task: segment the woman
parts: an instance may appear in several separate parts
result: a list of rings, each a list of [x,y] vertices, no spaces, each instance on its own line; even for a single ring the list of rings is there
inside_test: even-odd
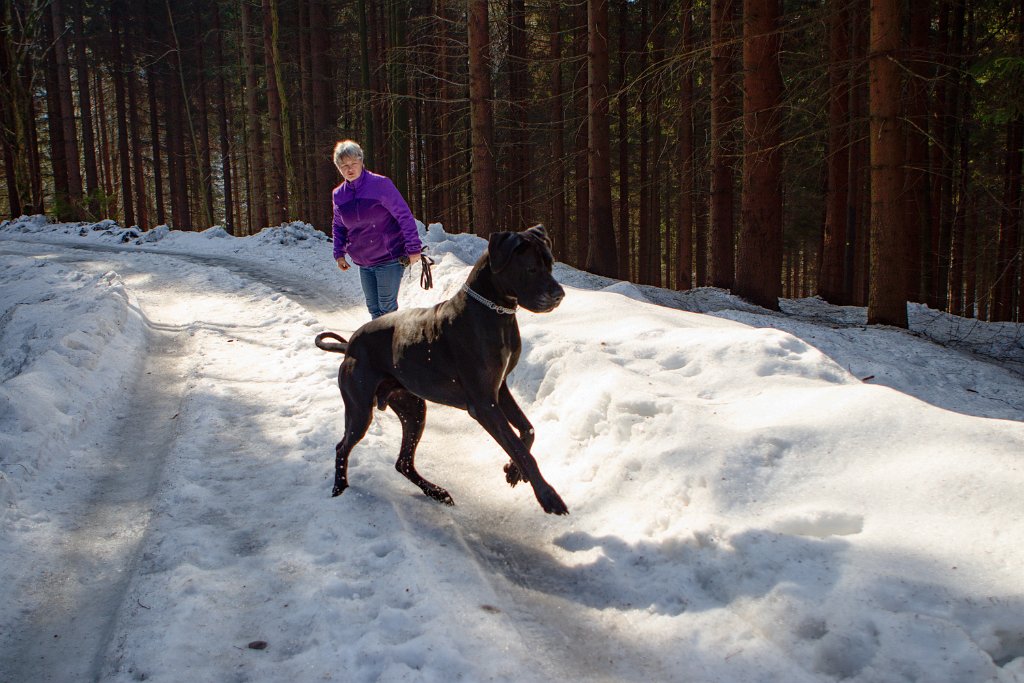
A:
[[[404,266],[419,261],[422,248],[413,216],[406,202],[390,179],[366,170],[363,163],[364,153],[360,146],[352,140],[342,140],[335,145],[333,160],[345,180],[333,192],[334,216],[333,220],[334,256],[339,268],[344,271],[350,267],[346,254],[360,267],[360,279],[369,312],[374,319],[398,308],[397,299]]]

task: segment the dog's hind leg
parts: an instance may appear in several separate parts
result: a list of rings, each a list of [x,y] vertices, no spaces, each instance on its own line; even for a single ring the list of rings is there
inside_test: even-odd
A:
[[[517,430],[523,443],[527,450],[531,450],[535,437],[535,433],[531,423],[517,403],[509,390],[506,382],[502,382],[498,395],[499,406],[511,425]],[[514,461],[510,460],[504,467],[506,481],[514,488],[518,483],[529,481]]]
[[[414,464],[415,452],[423,432],[426,413],[426,404],[424,400],[403,389],[393,389],[387,399],[387,403],[395,412],[401,421],[403,433],[400,453],[395,466],[397,471],[419,487],[428,497],[448,505],[454,505],[453,499],[446,490],[423,478],[417,471]]]
[[[346,391],[343,385],[342,394],[345,405],[345,432],[343,438],[336,446],[335,480],[331,497],[339,496],[348,486],[347,472],[349,456],[353,448],[364,436],[372,420],[373,397],[371,393],[364,397]]]

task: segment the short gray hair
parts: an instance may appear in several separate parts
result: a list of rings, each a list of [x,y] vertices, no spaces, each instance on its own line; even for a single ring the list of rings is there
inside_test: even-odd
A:
[[[352,140],[348,139],[337,142],[334,149],[333,158],[335,165],[338,166],[343,158],[347,157],[359,159],[361,162],[364,158],[364,153],[359,144]]]

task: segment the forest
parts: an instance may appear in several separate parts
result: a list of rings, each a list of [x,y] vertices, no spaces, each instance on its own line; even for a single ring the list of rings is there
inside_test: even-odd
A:
[[[666,288],[720,287],[773,310],[781,297],[819,296],[833,304],[866,306],[869,323],[907,326],[907,301],[981,320],[1022,322],[1022,168],[1024,140],[1024,0],[358,0],[4,0],[0,52],[0,120],[4,158],[0,210],[13,217],[43,213],[58,221],[116,220],[126,226],[190,230],[219,225],[238,236],[294,220],[331,232],[331,190],[342,180],[330,157],[335,141],[352,137],[366,149],[368,168],[393,178],[419,220],[482,236],[543,222],[552,237],[556,259],[597,274]]]

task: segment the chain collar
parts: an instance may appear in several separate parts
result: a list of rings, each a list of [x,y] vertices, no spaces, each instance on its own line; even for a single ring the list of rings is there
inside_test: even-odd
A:
[[[468,283],[462,285],[462,290],[468,294],[477,301],[498,313],[512,315],[516,313],[516,307],[509,308],[498,305],[485,298],[470,288]]]

